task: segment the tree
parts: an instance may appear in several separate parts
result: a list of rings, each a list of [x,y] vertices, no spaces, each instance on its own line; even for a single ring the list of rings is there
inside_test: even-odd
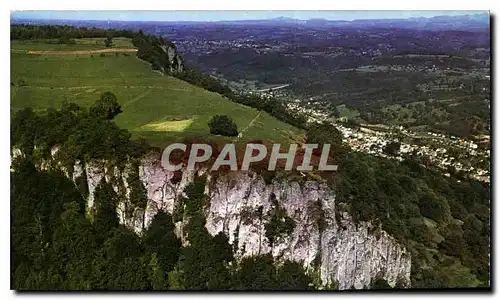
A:
[[[83,215],[82,199],[72,182],[62,174],[55,172],[38,172],[28,159],[21,159],[16,162],[15,171],[11,173],[11,195],[12,207],[11,214],[12,218],[11,229],[11,273],[13,277],[12,287],[16,289],[29,289],[33,290],[63,288],[82,288],[86,286],[80,277],[75,277],[71,285],[65,281],[64,275],[80,273],[79,268],[83,266],[77,263],[68,269],[67,259],[73,257],[84,260],[79,249],[72,249],[76,245],[85,242],[85,225],[80,226],[74,223],[86,223],[82,216],[78,221],[72,217],[79,214]],[[71,253],[66,253],[69,249],[75,250]],[[64,205],[72,201],[70,207]],[[88,240],[86,245],[90,245],[92,241]],[[69,209],[72,213],[63,213]]]
[[[188,198],[181,198],[183,203],[185,204],[186,215],[193,215],[201,212],[204,207],[207,203],[207,195],[205,195],[205,191],[206,177],[199,176],[195,176],[193,182],[187,185],[185,189],[186,194]]]
[[[309,276],[305,274],[305,270],[303,268],[300,264],[296,262],[292,262],[287,260],[278,270],[277,275],[277,280],[279,283],[280,289],[287,290],[311,290],[314,288],[308,284],[313,282]]]
[[[181,249],[181,257],[179,260],[179,268],[181,272],[177,272],[172,275],[184,274],[173,281],[181,281],[181,283],[174,282],[177,287],[180,284],[187,289],[201,290],[204,289],[228,289],[233,286],[232,279],[230,275],[229,270],[226,266],[233,257],[232,250],[229,244],[222,244],[228,241],[224,234],[219,234],[214,237],[210,235],[205,227],[203,217],[196,213],[190,220],[186,229],[188,238],[191,245]]]
[[[113,36],[109,35],[104,39],[104,43],[106,47],[111,47],[113,44],[112,37]]]
[[[228,262],[233,260],[234,256],[231,245],[229,244],[229,240],[227,236],[222,232],[219,232],[218,234],[214,236],[212,240],[213,252],[214,256],[217,261],[224,261]]]
[[[49,252],[49,256],[50,265],[56,274],[62,274],[63,285],[62,288],[72,290],[79,290],[92,288],[90,280],[92,276],[92,263],[95,246],[91,225],[82,212],[77,202],[72,202],[64,205],[65,210],[61,215],[61,225],[56,228],[52,238],[52,244]]]
[[[94,194],[94,201],[93,205],[94,212],[94,227],[97,233],[103,236],[107,236],[111,231],[119,225],[119,220],[116,211],[116,207],[118,203],[118,197],[116,193],[110,183],[106,183],[103,178],[96,188]]]
[[[274,210],[269,213],[270,221],[265,224],[265,235],[269,241],[271,245],[272,245],[281,238],[288,236],[293,233],[296,225],[295,221],[288,215],[286,210],[278,205]]]
[[[96,102],[91,106],[90,110],[90,114],[92,117],[103,118],[108,120],[112,120],[115,116],[122,112],[122,108],[118,102],[116,97],[113,93],[109,92],[104,92]]]
[[[158,266],[165,272],[169,272],[173,270],[179,256],[181,244],[180,240],[174,235],[174,226],[170,214],[163,212],[159,212],[154,218],[143,239],[145,247],[148,251],[155,254],[155,259]]]
[[[139,176],[139,165],[134,161],[133,167],[128,176],[127,180],[129,184],[130,194],[129,198],[131,203],[130,209],[133,213],[137,207],[142,210],[146,209],[148,199],[147,198],[147,191],[144,185]]]
[[[151,259],[149,263],[149,280],[151,283],[153,291],[154,290],[163,290],[167,289],[168,285],[168,281],[166,279],[166,274],[163,270],[159,265],[156,253],[151,254]]]
[[[40,129],[40,117],[36,115],[32,108],[25,108],[18,111],[13,115],[11,122],[11,144],[16,146],[20,149],[23,154],[30,155],[33,151],[34,145],[34,141],[37,133]]]
[[[143,246],[140,242],[139,237],[133,232],[124,227],[120,226],[109,231],[109,236],[99,248],[92,264],[93,270],[93,289],[109,289],[116,290],[121,289],[132,290],[138,290],[150,288],[149,278],[151,278],[151,266],[151,256],[145,254]]]
[[[211,134],[227,136],[237,136],[238,134],[237,126],[233,120],[228,116],[224,115],[217,115],[213,117],[212,118],[208,125],[210,129]]]
[[[240,282],[240,288],[247,290],[274,290],[279,288],[279,282],[277,282],[276,273],[276,269],[273,258],[270,254],[243,258],[240,264],[240,268],[238,274],[238,278]]]
[[[451,216],[450,209],[448,202],[444,198],[437,195],[433,191],[428,191],[422,195],[419,200],[420,210],[421,215],[439,222],[447,220]]]

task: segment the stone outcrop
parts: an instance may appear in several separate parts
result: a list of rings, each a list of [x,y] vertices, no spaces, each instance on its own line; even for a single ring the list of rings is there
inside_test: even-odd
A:
[[[170,43],[169,44],[163,45],[160,47],[163,51],[168,60],[168,70],[162,70],[165,72],[172,74],[179,73],[183,72],[184,68],[183,58],[182,57],[178,52],[174,44]]]
[[[276,258],[285,258],[302,263],[307,270],[320,275],[321,281],[325,286],[335,281],[340,289],[361,288],[368,287],[375,278],[383,278],[392,286],[399,282],[409,286],[410,280],[411,261],[410,254],[386,232],[365,222],[354,223],[348,213],[335,213],[335,191],[326,184],[310,181],[301,184],[297,182],[275,181],[269,185],[258,175],[251,172],[232,172],[214,179],[209,176],[206,191],[210,199],[210,205],[206,209],[207,222],[206,227],[210,234],[214,235],[222,231],[227,235],[237,252],[237,257],[270,253]],[[175,202],[184,194],[183,190],[193,179],[194,173],[184,171],[181,178],[172,183],[173,173],[163,169],[159,161],[152,159],[144,159],[139,169],[139,175],[147,191],[148,204],[146,210],[127,218],[124,212],[125,205],[121,204],[117,209],[121,222],[139,233],[150,224],[155,214],[159,211],[173,212]],[[261,207],[264,217],[274,206],[270,200],[272,194],[296,224],[292,234],[276,241],[271,246],[265,234],[266,218],[249,217],[249,212],[255,212]],[[114,178],[122,181],[126,187],[126,175],[115,169],[110,171],[97,162],[85,165],[89,192],[89,206],[93,200],[92,194],[100,180],[104,179],[109,182]],[[321,206],[324,224],[322,229],[318,224],[316,209]],[[182,230],[182,225],[180,221],[176,226],[178,235]]]
[[[299,183],[294,181],[276,180],[267,185],[263,178],[252,172],[231,172],[214,178],[208,174],[205,192],[209,195],[210,203],[206,210],[206,228],[210,234],[215,235],[221,231],[226,234],[239,257],[270,253],[277,259],[284,258],[302,263],[307,271],[319,275],[322,284],[326,286],[334,282],[342,289],[354,288],[359,289],[368,287],[372,281],[379,278],[384,279],[392,286],[398,283],[410,287],[411,257],[408,251],[386,232],[368,222],[354,222],[347,212],[339,212],[335,207],[335,190],[326,184],[313,181]],[[146,189],[148,201],[146,209],[134,211],[132,215],[126,213],[127,200],[119,204],[117,212],[121,222],[139,234],[150,225],[153,218],[159,211],[173,212],[175,203],[182,196],[186,196],[183,189],[193,180],[194,172],[183,172],[181,177],[173,181],[174,173],[164,170],[157,158],[143,159],[139,169],[139,176]],[[93,206],[94,192],[101,180],[112,183],[115,190],[126,200],[129,193],[127,180],[130,164],[120,171],[117,167],[109,166],[103,160],[84,164],[78,161],[70,172],[53,160],[40,162],[38,167],[42,169],[59,168],[74,181],[85,174],[88,187],[88,208]],[[274,205],[271,199],[275,199],[279,204],[295,222],[295,228],[291,234],[277,240],[271,245],[265,234],[266,217],[255,217],[255,212],[262,210],[262,216],[266,216]],[[182,238],[183,221],[175,224],[176,234]],[[318,221],[318,207],[321,211],[322,227]]]

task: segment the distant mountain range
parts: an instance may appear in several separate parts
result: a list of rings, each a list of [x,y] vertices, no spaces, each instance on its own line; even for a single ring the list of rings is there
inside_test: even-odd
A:
[[[235,25],[288,26],[321,27],[338,27],[361,28],[390,28],[432,30],[480,30],[489,29],[490,23],[490,17],[488,13],[480,13],[479,14],[452,16],[443,16],[411,18],[389,19],[362,19],[349,21],[345,20],[338,20],[316,19],[303,20],[285,17],[280,17],[271,19],[253,20],[220,21],[210,22],[182,21],[123,21],[83,20],[60,20],[38,19],[11,19],[11,23],[50,24],[62,24],[82,26],[107,26],[112,27],[116,24],[137,23],[172,24],[220,24]]]
[[[216,23],[233,24],[264,24],[274,25],[278,24],[283,25],[291,24],[296,25],[330,27],[345,27],[362,28],[373,27],[418,29],[427,30],[433,30],[454,29],[458,30],[463,29],[482,29],[489,28],[490,21],[490,17],[488,13],[479,13],[481,14],[450,16],[438,16],[427,18],[423,17],[415,18],[381,19],[359,19],[350,21],[344,20],[310,19],[304,20],[282,17],[264,20],[221,21]]]

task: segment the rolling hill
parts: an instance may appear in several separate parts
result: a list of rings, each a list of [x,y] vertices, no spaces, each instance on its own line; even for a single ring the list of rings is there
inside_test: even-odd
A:
[[[57,44],[57,41],[43,40],[11,41],[11,110],[17,110],[28,106],[38,111],[44,111],[49,107],[57,108],[65,101],[74,102],[82,106],[88,106],[98,99],[100,94],[107,91],[114,93],[122,106],[123,111],[114,121],[121,127],[129,130],[135,138],[146,138],[152,145],[162,147],[169,143],[188,137],[204,137],[218,142],[262,140],[269,142],[287,143],[292,139],[300,139],[304,133],[290,125],[282,122],[264,112],[233,102],[219,94],[210,92],[173,77],[152,70],[149,64],[137,58],[130,39],[116,37],[113,48],[106,48],[102,39],[75,39],[75,44]],[[217,136],[210,136],[207,124],[212,116],[223,114],[232,117],[243,133],[241,138],[233,139]]]

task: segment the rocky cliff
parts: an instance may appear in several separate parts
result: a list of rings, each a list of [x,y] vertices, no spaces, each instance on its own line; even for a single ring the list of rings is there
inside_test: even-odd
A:
[[[207,222],[206,228],[213,235],[223,231],[237,250],[237,256],[243,256],[270,253],[277,258],[282,257],[303,263],[306,269],[319,275],[324,286],[336,281],[340,289],[368,287],[374,278],[384,278],[391,286],[398,282],[410,285],[411,258],[409,253],[390,236],[382,230],[364,222],[355,224],[347,213],[335,214],[335,190],[325,184],[309,181],[304,183],[279,181],[268,184],[257,174],[250,172],[232,172],[228,174],[212,178],[208,176],[206,191],[210,199],[210,205],[206,209]],[[184,188],[193,180],[193,172],[184,172],[178,183],[172,183],[173,173],[163,169],[159,161],[152,159],[144,159],[139,169],[139,175],[147,191],[148,203],[145,211],[137,212],[131,217],[125,213],[125,202],[119,206],[118,213],[122,223],[139,233],[150,224],[155,214],[160,210],[172,213],[176,202],[183,193]],[[114,183],[116,191],[127,194],[127,168],[122,172],[115,167],[106,167],[104,163],[95,162],[84,166],[76,164],[71,177],[75,180],[85,172],[87,179],[89,194],[89,206],[93,205],[93,192],[101,180]],[[261,208],[264,216],[274,207],[270,197],[274,197],[294,220],[296,225],[292,234],[276,241],[271,246],[265,234],[265,220],[251,215]],[[316,211],[320,206],[325,226],[319,226]],[[180,221],[177,225],[178,234],[182,235],[182,225]]]
[[[181,55],[178,53],[177,49],[174,44],[170,44],[166,45],[162,45],[161,48],[165,54],[168,60],[168,69],[162,71],[167,72],[173,74],[183,72],[184,68],[183,60]]]
[[[149,38],[145,38],[144,36],[137,36],[131,41],[138,49],[137,56],[141,59],[150,63],[153,69],[161,72],[167,74],[175,75],[184,71],[184,62],[174,43],[161,38],[149,36]]]
[[[205,191],[210,197],[210,203],[206,210],[207,221],[206,227],[210,234],[215,235],[222,231],[228,236],[230,242],[237,251],[237,257],[271,253],[276,258],[285,258],[302,263],[308,272],[318,274],[324,287],[335,281],[340,289],[361,288],[368,287],[375,278],[385,279],[392,287],[398,282],[409,287],[410,283],[411,257],[407,250],[382,229],[365,222],[354,223],[347,212],[340,213],[335,207],[335,190],[324,183],[309,181],[301,183],[277,179],[268,185],[258,174],[251,172],[231,172],[213,179],[209,174]],[[131,217],[126,212],[126,202],[121,203],[117,210],[121,222],[139,234],[147,228],[158,211],[173,213],[174,207],[180,196],[185,196],[184,189],[193,179],[194,173],[185,171],[181,177],[173,181],[174,173],[164,170],[157,159],[144,159],[139,167],[139,176],[146,189],[148,201],[146,209],[142,211],[136,210]],[[93,205],[93,194],[101,179],[113,183],[115,190],[126,198],[129,192],[127,180],[130,167],[125,167],[121,172],[116,166],[106,166],[106,162],[94,162],[83,165],[78,161],[71,172],[65,171],[68,177],[75,181],[83,178],[87,181],[89,194],[88,207]],[[273,201],[269,200],[274,198],[295,222],[296,226],[291,234],[275,241],[271,246],[265,234],[266,219],[255,217],[255,212],[261,210],[264,216],[273,208]],[[40,168],[63,167],[53,162],[43,162]],[[176,224],[178,235],[182,236],[182,221]],[[318,221],[318,208],[323,220],[322,227]]]

